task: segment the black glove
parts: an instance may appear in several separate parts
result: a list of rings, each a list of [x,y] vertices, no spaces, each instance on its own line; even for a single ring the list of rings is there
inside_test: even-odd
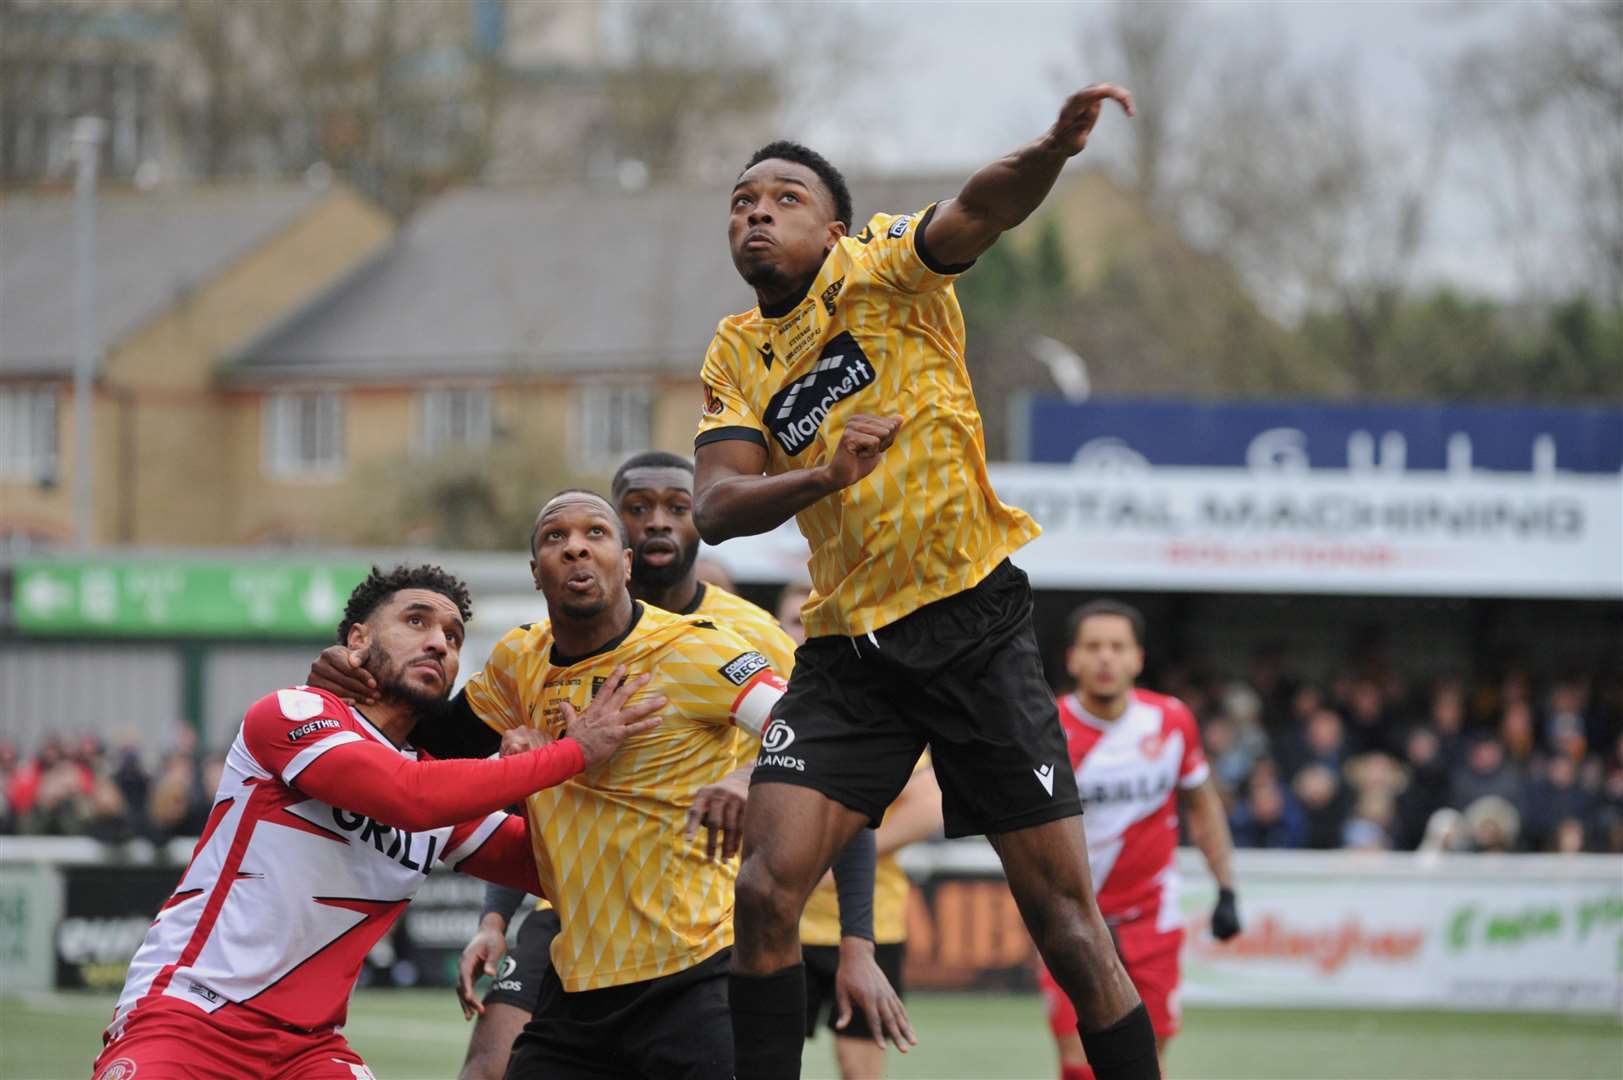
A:
[[[1231,888],[1220,888],[1218,900],[1211,917],[1210,927],[1213,937],[1220,942],[1229,940],[1240,932],[1241,925],[1237,909],[1236,895]]]

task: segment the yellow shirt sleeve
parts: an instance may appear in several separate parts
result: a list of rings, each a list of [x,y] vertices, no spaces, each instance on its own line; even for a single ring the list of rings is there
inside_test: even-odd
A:
[[[674,711],[696,722],[736,726],[758,737],[770,719],[771,711],[787,686],[764,654],[730,629],[717,625],[702,616],[692,616],[687,620],[693,628],[671,642],[658,664],[661,675],[661,691],[667,696]]]
[[[741,439],[757,443],[764,448],[768,446],[765,426],[752,411],[739,387],[732,365],[737,358],[736,349],[727,342],[730,337],[723,322],[711,344],[701,370],[704,399],[699,428],[695,441],[696,448],[710,442],[732,439]]]
[[[867,269],[874,279],[900,292],[918,294],[944,288],[973,264],[947,265],[935,259],[923,245],[923,228],[933,215],[937,204],[932,204],[917,213],[898,215],[876,214],[857,236],[856,261]]]
[[[528,725],[528,714],[522,703],[518,669],[526,632],[523,628],[515,628],[498,641],[483,669],[470,678],[464,688],[468,705],[479,718],[494,730],[500,732]]]

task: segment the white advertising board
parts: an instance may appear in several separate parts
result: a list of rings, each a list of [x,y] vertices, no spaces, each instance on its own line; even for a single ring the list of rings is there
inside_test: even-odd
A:
[[[1618,1014],[1623,1008],[1623,861],[1614,856],[1455,856],[1429,863],[1419,856],[1371,854],[1240,853],[1237,871],[1243,933],[1220,945],[1205,930],[1216,892],[1196,852],[1180,851],[1185,887],[1182,905],[1190,925],[1183,957],[1183,999],[1186,1004],[1306,1005],[1475,1010],[1521,1010]]]
[[[1312,471],[1258,472],[1235,468],[1161,468],[1116,472],[1061,465],[994,465],[991,476],[1001,498],[1032,513],[1045,533],[1014,556],[1038,588],[1103,588],[1200,591],[1584,598],[1623,598],[1623,477],[1608,475]],[[730,541],[717,552],[742,581],[780,581],[804,574],[806,545],[791,522],[770,535]]]

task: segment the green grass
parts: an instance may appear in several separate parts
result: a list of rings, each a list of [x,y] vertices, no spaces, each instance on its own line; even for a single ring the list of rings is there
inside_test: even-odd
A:
[[[1176,1080],[1204,1078],[1378,1078],[1570,1080],[1623,1077],[1623,1025],[1617,1018],[1508,1014],[1389,1013],[1309,1010],[1201,1010],[1187,1012],[1185,1031],[1169,1050],[1169,1075]],[[898,1078],[1055,1078],[1058,1070],[1037,997],[981,994],[916,994],[908,1002],[922,1043],[905,1058],[891,1054],[891,1076]],[[365,991],[357,995],[346,1034],[382,1080],[446,1080],[456,1075],[468,1033],[449,991]],[[0,998],[0,1076],[7,1080],[84,1080],[99,1045],[99,1032],[110,1015],[112,998],[91,993]],[[835,1075],[826,1031],[807,1048],[806,1080],[827,1080]]]

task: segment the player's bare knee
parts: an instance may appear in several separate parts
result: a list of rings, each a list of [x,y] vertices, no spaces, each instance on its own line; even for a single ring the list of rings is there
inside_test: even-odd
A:
[[[1039,930],[1032,931],[1039,950],[1058,982],[1073,996],[1100,981],[1104,972],[1112,963],[1115,951],[1109,930],[1101,919],[1091,916],[1084,908],[1068,905],[1050,909]]]

